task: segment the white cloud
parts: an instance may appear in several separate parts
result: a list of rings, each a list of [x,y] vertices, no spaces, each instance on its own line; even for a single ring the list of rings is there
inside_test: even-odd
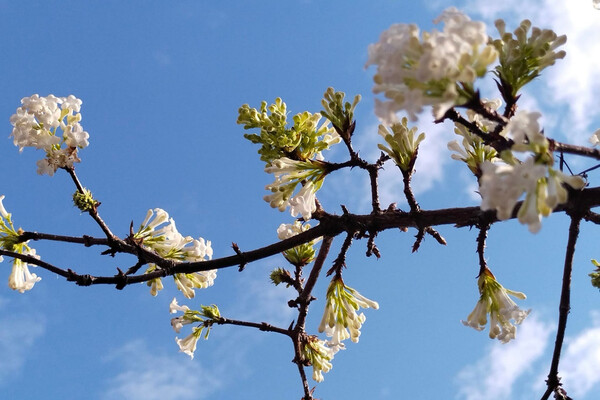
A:
[[[269,268],[263,273],[258,273],[243,280],[243,286],[237,296],[239,308],[231,311],[236,315],[243,315],[246,320],[257,322],[267,322],[285,328],[287,328],[294,317],[293,309],[288,306],[288,301],[297,296],[297,292],[290,288],[286,288],[285,285],[276,286],[271,283],[267,273],[278,265],[276,260],[272,260],[273,266]]]
[[[43,334],[45,330],[45,319],[42,317],[24,313],[25,316],[4,316],[0,317],[0,352],[2,359],[0,363],[0,384],[5,384],[21,372],[29,355],[34,349],[35,343]],[[5,310],[10,301],[0,298],[0,305]]]
[[[107,357],[105,361],[117,361],[123,365],[123,370],[111,379],[102,398],[108,400],[126,399],[131,400],[179,400],[208,398],[216,390],[221,386],[220,380],[210,371],[202,367],[199,361],[185,362],[190,360],[178,353],[168,356],[149,349],[144,341],[133,341],[126,344]]]
[[[575,337],[568,337],[565,342],[566,346],[563,352],[559,366],[559,374],[562,378],[563,386],[569,395],[574,398],[580,398],[586,395],[594,387],[598,388],[600,381],[600,376],[598,372],[600,369],[600,313],[596,311],[593,315],[593,326],[584,330]]]
[[[511,398],[513,386],[519,378],[532,369],[532,364],[543,355],[544,351],[548,344],[550,335],[553,329],[550,325],[539,320],[531,315],[519,328],[516,339],[507,344],[495,343],[488,348],[487,354],[475,363],[465,367],[457,374],[457,383],[459,387],[458,398],[469,400],[487,400],[492,399],[499,400]]]

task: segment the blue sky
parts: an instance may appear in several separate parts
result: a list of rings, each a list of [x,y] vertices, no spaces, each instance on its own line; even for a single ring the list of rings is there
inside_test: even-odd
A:
[[[494,18],[504,17],[513,29],[523,17],[568,36],[567,57],[549,70],[522,96],[522,109],[543,111],[546,135],[582,144],[600,124],[595,94],[600,90],[600,14],[589,2],[507,1],[497,4],[474,0],[460,3],[436,1],[425,7],[410,1],[251,2],[143,1],[117,2],[0,1],[3,60],[0,64],[0,115],[4,115],[6,138],[12,131],[8,120],[22,98],[35,93],[82,98],[82,125],[90,134],[90,146],[80,152],[79,177],[102,203],[100,213],[117,235],[126,236],[131,221],[139,225],[150,207],[167,209],[182,234],[211,239],[216,257],[230,255],[232,240],[246,251],[275,241],[278,224],[291,222],[290,214],[271,209],[262,199],[271,177],[264,173],[255,146],[243,139],[243,129],[235,123],[239,106],[282,97],[291,112],[320,111],[320,99],[327,86],[364,97],[356,112],[355,144],[363,157],[373,160],[379,153],[371,90],[373,70],[364,70],[368,45],[394,22],[413,22],[428,31],[443,8],[455,4],[475,19],[485,20],[492,35]],[[10,399],[209,399],[299,398],[302,392],[287,339],[242,328],[216,327],[207,342],[199,342],[194,360],[178,352],[167,308],[173,296],[191,307],[216,303],[224,316],[289,325],[293,317],[286,304],[293,292],[269,286],[268,271],[285,263],[276,257],[251,264],[242,274],[233,269],[219,271],[215,286],[197,293],[195,300],[184,299],[169,281],[155,299],[144,284],[117,291],[111,287],[79,288],[42,270],[34,271],[44,279],[25,295],[0,287],[0,390]],[[553,346],[568,220],[560,214],[547,219],[536,236],[514,221],[495,225],[489,233],[487,261],[502,284],[529,296],[522,306],[533,310],[513,342],[503,346],[461,324],[477,302],[475,230],[439,228],[450,244],[443,248],[428,237],[417,254],[410,253],[414,232],[384,232],[376,240],[383,256],[380,260],[364,258],[365,242],[354,243],[344,281],[380,304],[380,310],[367,310],[361,342],[336,355],[333,368],[317,388],[316,397],[331,399],[452,398],[469,400],[541,397]],[[52,177],[36,175],[35,161],[43,156],[28,148],[20,154],[8,138],[0,148],[0,164],[4,172],[0,193],[17,226],[41,232],[101,236],[98,226],[71,205],[72,184],[63,172]],[[567,391],[578,400],[596,399],[600,389],[600,293],[589,284],[590,258],[598,257],[594,226],[584,225],[575,257],[572,304],[561,371]],[[451,126],[431,124],[424,115],[418,126],[429,135],[422,146],[415,179],[418,200],[425,209],[477,204],[467,169],[450,159],[445,143],[454,139]],[[98,275],[109,275],[134,263],[132,257],[108,258],[95,249],[31,243],[48,262]],[[367,181],[359,170],[328,177],[319,197],[327,210],[338,212],[341,203],[356,213],[368,212]],[[382,184],[382,202],[403,205],[399,175],[388,165]],[[319,282],[308,325],[314,334],[321,317],[326,282]],[[493,83],[482,84],[483,95],[493,96]],[[343,148],[329,152],[333,160],[343,160]],[[576,171],[589,165],[572,160]],[[10,264],[1,264],[8,279]]]

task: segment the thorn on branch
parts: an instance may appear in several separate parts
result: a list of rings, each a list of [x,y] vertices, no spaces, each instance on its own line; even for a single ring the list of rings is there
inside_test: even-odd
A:
[[[419,248],[424,238],[425,234],[425,228],[419,228],[417,235],[415,235],[416,240],[415,241],[413,245],[412,250],[413,253],[417,251]]]
[[[232,247],[235,253],[241,258],[242,258],[242,261],[239,266],[238,271],[241,272],[242,272],[247,264],[247,260],[246,262],[245,259],[243,252],[240,249],[238,245],[234,242],[232,242]]]
[[[381,256],[380,252],[376,245],[375,246],[374,240],[377,235],[376,231],[368,233],[370,234],[368,239],[366,256],[370,258],[373,254],[375,255],[378,260]]]
[[[115,277],[116,283],[116,288],[117,290],[121,290],[123,289],[127,286],[128,282],[127,276],[121,269],[117,267],[118,273]]]
[[[75,282],[78,286],[91,286],[93,282],[92,276],[88,274],[82,275],[77,274],[77,273],[70,269],[66,270],[68,271],[67,281]]]

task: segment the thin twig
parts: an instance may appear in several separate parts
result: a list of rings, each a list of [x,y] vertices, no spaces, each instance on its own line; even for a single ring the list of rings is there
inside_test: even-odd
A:
[[[571,217],[571,221],[569,229],[569,234],[565,257],[561,295],[559,309],[559,318],[555,343],[551,366],[547,381],[547,390],[540,400],[547,400],[552,392],[556,392],[560,395],[559,390],[561,385],[558,373],[558,369],[568,316],[570,309],[570,289],[574,252],[579,233],[579,229],[582,216],[579,212]]]

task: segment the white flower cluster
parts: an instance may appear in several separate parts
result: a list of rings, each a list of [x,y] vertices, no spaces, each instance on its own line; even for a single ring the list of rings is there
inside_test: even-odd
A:
[[[311,241],[289,249],[283,252],[284,257],[292,264],[296,266],[303,266],[313,261],[315,254],[313,246],[321,240],[320,237]],[[277,230],[278,237],[280,240],[284,240],[299,234],[310,229],[311,225],[297,220],[292,224],[281,224]]]
[[[206,241],[202,238],[196,239],[189,236],[185,237],[178,232],[173,219],[169,217],[168,213],[160,208],[148,211],[148,212],[138,231],[134,234],[133,238],[140,241],[142,245],[154,251],[164,258],[184,262],[191,262],[204,261],[212,258],[213,252],[210,241]],[[188,298],[193,298],[195,294],[194,288],[205,288],[213,285],[217,270],[210,270],[192,273],[175,274],[174,279],[179,290]],[[151,286],[151,294],[155,295],[163,288],[159,277],[147,283]],[[151,272],[157,268],[155,264],[150,263],[147,272]]]
[[[382,144],[378,144],[378,148],[388,154],[402,171],[407,172],[412,169],[419,145],[425,138],[425,133],[421,133],[415,138],[418,127],[408,128],[406,118],[402,118],[401,122],[390,125],[391,132],[383,125],[379,125],[378,134],[384,138],[389,147]]]
[[[289,205],[291,215],[295,217],[300,214],[306,222],[312,217],[312,213],[316,210],[316,193],[323,181],[324,172],[319,161],[298,161],[283,157],[272,162],[269,166],[265,168],[265,172],[274,174],[275,178],[274,182],[265,187],[272,194],[264,196],[264,200],[268,202],[272,207],[284,211]],[[302,188],[293,196],[295,188],[304,181]]]
[[[553,161],[548,149],[548,141],[542,133],[538,121],[541,114],[533,112],[519,111],[508,123],[502,134],[515,142],[510,150],[517,151],[530,151],[535,153],[523,161],[517,159],[512,151],[507,151],[501,154],[503,161],[485,161],[481,163],[480,193],[482,197],[481,210],[496,210],[498,218],[502,220],[510,218],[514,208],[522,195],[526,194],[525,200],[517,215],[520,222],[527,225],[531,232],[538,232],[541,228],[541,216],[547,216],[560,204],[565,203],[568,199],[567,185],[575,189],[582,189],[585,185],[584,179],[580,176],[567,175],[560,171],[552,168]]]
[[[327,336],[333,338],[326,344],[336,352],[345,348],[343,341],[349,338],[355,343],[359,341],[360,330],[366,319],[364,313],[356,314],[360,308],[368,308],[379,309],[378,303],[367,298],[354,289],[345,285],[341,277],[336,276],[332,280],[328,288],[326,298],[327,302],[321,322],[318,329],[319,332],[325,332]]]
[[[200,323],[200,326],[192,328],[192,333],[183,339],[175,338],[176,342],[180,348],[180,352],[183,352],[188,355],[193,359],[196,348],[197,342],[201,335],[203,330],[205,330],[204,339],[208,339],[211,326],[210,324],[204,324],[207,320],[211,321],[220,318],[220,311],[216,305],[208,306],[201,306],[203,311],[192,310],[186,305],[180,306],[174,297],[170,305],[170,313],[173,314],[179,312],[185,313],[181,316],[177,317],[171,319],[171,325],[176,333],[180,333],[181,328],[185,325],[195,323]]]
[[[461,321],[465,325],[471,327],[479,331],[483,330],[487,323],[487,315],[490,314],[490,331],[489,335],[492,339],[496,338],[503,343],[507,343],[516,337],[516,328],[515,324],[520,324],[532,310],[522,311],[509,296],[510,295],[522,300],[526,298],[525,293],[505,289],[501,284],[497,282],[493,274],[487,268],[480,276],[478,280],[478,285],[481,296],[473,311],[469,315],[466,321]],[[514,324],[510,322],[514,320]]]
[[[309,336],[304,346],[303,357],[309,361],[313,368],[312,378],[317,382],[321,382],[324,380],[323,373],[326,373],[330,371],[332,367],[331,361],[334,357],[334,352],[332,348],[328,347],[325,342],[314,336]]]
[[[4,195],[0,195],[0,244],[3,249],[21,254],[39,258],[36,254],[36,250],[28,246],[27,242],[17,242],[19,234],[14,228],[11,217],[11,214],[7,212],[3,204]],[[11,273],[9,277],[8,286],[12,289],[23,293],[33,288],[35,284],[42,279],[35,274],[30,272],[27,263],[19,259],[15,258],[13,261],[13,265]],[[0,257],[0,262],[4,261],[1,255]]]
[[[52,176],[58,168],[72,167],[74,162],[79,162],[77,148],[87,148],[89,135],[82,127],[80,123],[81,119],[80,109],[82,101],[74,96],[58,97],[51,95],[44,97],[35,94],[21,100],[22,106],[17,109],[15,114],[11,116],[10,121],[13,126],[11,136],[15,145],[22,151],[24,147],[32,147],[45,150],[47,157],[37,162],[38,174],[47,174]],[[58,127],[63,131],[62,136],[57,135]]]
[[[444,27],[442,31],[423,32],[420,39],[418,26],[411,24],[395,24],[382,34],[378,43],[369,46],[369,58],[366,65],[377,65],[377,72],[374,77],[374,93],[383,93],[387,101],[376,101],[376,114],[388,123],[397,122],[396,112],[403,110],[407,112],[411,120],[415,121],[425,105],[433,105],[435,119],[441,118],[449,108],[468,100],[461,91],[473,92],[472,83],[479,77],[485,75],[487,68],[497,57],[497,50],[489,44],[485,24],[481,22],[471,21],[469,17],[454,8],[449,8],[442,13],[435,23],[444,22]]]

